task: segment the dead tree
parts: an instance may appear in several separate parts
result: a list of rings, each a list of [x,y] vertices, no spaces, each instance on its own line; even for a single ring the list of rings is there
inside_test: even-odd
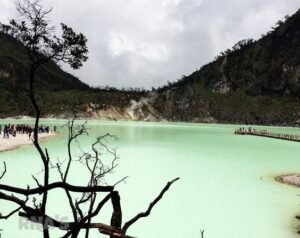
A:
[[[204,238],[204,234],[205,230],[202,229],[200,230],[201,234],[201,238]]]
[[[173,183],[179,179],[177,178],[167,183],[167,184],[159,194],[150,204],[147,210],[138,214],[128,221],[122,224],[122,212],[119,193],[116,189],[117,184],[126,179],[126,177],[111,186],[101,185],[105,176],[116,168],[117,164],[118,156],[115,149],[111,149],[107,144],[109,139],[114,139],[114,136],[107,134],[97,138],[95,142],[91,145],[91,152],[83,152],[77,161],[73,158],[72,149],[73,142],[79,137],[88,133],[85,125],[74,126],[74,120],[69,120],[68,125],[69,136],[68,143],[68,159],[63,163],[58,161],[53,165],[49,159],[49,170],[55,168],[60,175],[61,181],[50,183],[46,186],[41,185],[37,179],[33,177],[37,183],[37,187],[24,189],[12,186],[0,184],[0,199],[15,203],[18,207],[7,215],[2,215],[0,219],[7,219],[19,211],[19,216],[26,218],[32,222],[42,224],[44,228],[48,228],[49,226],[56,227],[67,232],[63,237],[77,237],[81,230],[85,230],[85,237],[89,237],[89,229],[98,229],[100,233],[114,237],[125,237],[130,238],[131,236],[126,235],[129,227],[142,218],[149,216],[153,208],[160,200]],[[42,209],[42,204],[31,207],[27,204],[32,195],[36,201],[36,196],[53,191],[59,188],[64,189],[69,202],[66,206],[70,207],[73,215],[73,221],[67,222],[61,222],[56,220],[45,213]],[[76,162],[82,163],[84,168],[88,171],[90,176],[86,186],[79,186],[73,185],[68,182],[68,177],[72,164]],[[110,201],[113,208],[111,219],[111,224],[96,223],[92,223],[92,219],[97,217],[103,206]],[[108,154],[110,158],[107,158],[107,163],[104,163],[101,154]],[[97,203],[97,196],[102,195],[104,192],[106,195],[101,201]],[[7,171],[5,162],[4,169],[0,176],[1,180],[5,175]],[[88,211],[82,211],[82,205],[88,205]],[[71,196],[71,193],[82,194],[78,197]],[[17,198],[21,195],[24,196],[24,199]],[[46,149],[47,156],[49,156]]]
[[[35,110],[35,122],[33,143],[39,154],[39,158],[43,166],[43,182],[32,176],[37,186],[33,188],[21,188],[9,185],[0,184],[0,199],[16,204],[16,209],[5,215],[0,214],[0,219],[8,219],[17,213],[22,217],[32,222],[41,224],[43,228],[43,238],[49,238],[49,227],[56,227],[65,232],[64,238],[76,238],[81,231],[85,231],[85,238],[89,237],[89,229],[98,229],[100,233],[107,235],[113,238],[119,237],[130,238],[127,234],[129,228],[140,219],[149,216],[154,206],[158,203],[165,193],[178,178],[168,182],[159,194],[150,204],[147,210],[138,214],[129,221],[122,223],[122,212],[119,193],[116,189],[117,184],[127,178],[125,178],[111,186],[102,184],[104,177],[116,168],[118,157],[115,149],[111,149],[105,141],[115,138],[109,134],[99,137],[91,146],[91,151],[83,152],[80,156],[79,160],[90,175],[85,187],[71,184],[69,180],[69,175],[72,165],[76,161],[73,157],[72,150],[73,142],[81,136],[88,134],[87,128],[83,125],[76,125],[73,119],[67,123],[69,136],[67,145],[68,155],[65,164],[59,161],[54,163],[49,154],[47,148],[42,148],[39,142],[38,129],[41,112],[35,95],[35,76],[38,68],[50,61],[62,61],[68,63],[75,69],[80,67],[87,58],[88,51],[86,45],[87,41],[83,34],[77,34],[69,27],[61,23],[63,35],[58,38],[54,33],[54,27],[49,26],[48,14],[53,10],[44,10],[39,0],[16,1],[17,10],[20,15],[19,21],[12,20],[7,28],[10,33],[22,44],[27,51],[30,59],[29,82],[29,94],[32,105]],[[66,207],[71,209],[73,216],[72,220],[67,222],[58,221],[47,214],[48,194],[57,189],[63,189],[68,200]],[[111,220],[111,224],[95,223],[93,221],[101,211],[104,205],[108,202],[112,203],[113,210]],[[57,170],[60,176],[60,181],[49,183],[50,170],[54,168]],[[108,163],[104,162],[102,156],[103,151],[111,156]],[[5,162],[0,177],[0,182],[7,172],[7,167]],[[83,212],[83,206],[88,204],[88,210]],[[99,202],[99,195],[106,195]],[[34,201],[32,207],[28,204],[30,200]],[[42,203],[37,204],[38,197]]]

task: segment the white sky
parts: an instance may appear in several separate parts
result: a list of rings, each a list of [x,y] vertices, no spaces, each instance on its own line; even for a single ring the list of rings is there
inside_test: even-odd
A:
[[[121,87],[141,87],[150,88],[162,85],[169,81],[174,81],[184,75],[188,75],[213,59],[216,55],[235,44],[239,40],[246,38],[258,39],[262,33],[266,33],[278,20],[283,19],[285,15],[295,13],[300,7],[300,0],[85,0],[43,0],[45,6],[53,6],[52,19],[55,25],[63,22],[86,35],[88,39],[89,59],[80,70],[69,72],[77,76],[83,81],[93,86],[106,85]],[[15,14],[13,0],[0,0],[0,22],[7,23]]]

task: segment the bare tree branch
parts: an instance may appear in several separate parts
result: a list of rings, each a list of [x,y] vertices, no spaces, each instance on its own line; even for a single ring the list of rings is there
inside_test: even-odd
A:
[[[119,184],[126,181],[127,178],[128,180],[128,176],[125,177],[119,181],[114,184],[113,187],[115,187]]]
[[[4,177],[7,171],[6,164],[7,163],[3,162],[4,166],[4,170],[1,175],[0,178],[0,180]]]
[[[11,186],[0,184],[0,190],[26,195],[43,194],[44,192],[59,188],[78,193],[93,192],[109,192],[113,191],[114,187],[112,186],[96,186],[92,187],[82,186],[77,186],[71,185],[67,183],[61,182],[56,182],[49,184],[46,186],[42,186],[37,188],[29,189],[23,189]]]
[[[38,187],[42,187],[42,186],[39,182],[37,178],[33,175],[32,176],[32,177],[35,181]]]
[[[130,226],[136,222],[141,218],[146,217],[150,215],[151,211],[156,204],[158,203],[165,193],[170,187],[172,184],[178,180],[180,179],[178,178],[177,178],[173,180],[167,183],[167,184],[160,193],[150,204],[148,208],[145,212],[142,212],[138,214],[133,218],[124,224],[123,228],[122,229],[122,233],[125,234]]]
[[[11,212],[7,215],[3,216],[0,212],[0,219],[7,219],[14,215],[16,213],[22,208],[20,207],[16,209]]]
[[[80,221],[76,226],[77,227],[73,227],[69,232],[65,234],[62,238],[66,238],[67,237],[75,231],[79,229],[90,219],[98,215],[103,206],[111,199],[111,194],[107,194],[109,195],[105,196],[103,200],[99,203],[97,207],[94,211],[90,213],[82,219]]]
[[[200,230],[201,234],[201,238],[204,238],[204,234],[205,230],[203,229]]]

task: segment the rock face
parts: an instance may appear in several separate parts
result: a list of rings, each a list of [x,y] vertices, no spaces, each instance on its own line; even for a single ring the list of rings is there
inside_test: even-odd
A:
[[[209,101],[203,97],[197,97],[192,87],[187,87],[183,88],[174,88],[168,89],[162,92],[158,93],[153,101],[153,105],[161,117],[167,120],[172,121],[180,121],[203,122],[216,122],[216,121],[211,114],[211,105]]]
[[[276,177],[275,179],[280,182],[283,183],[296,186],[299,187],[300,187],[300,174],[293,174],[289,175],[284,175]]]
[[[113,106],[109,105],[103,108],[99,105],[91,103],[87,104],[84,111],[78,115],[85,118],[90,118],[104,120],[116,120],[139,121],[158,121],[164,118],[160,118],[159,114],[153,106],[152,107],[154,97],[150,95],[146,98],[142,97],[137,101],[132,99],[127,106],[123,107],[117,106]]]
[[[221,64],[219,68],[220,76],[219,80],[218,80],[211,86],[212,88],[212,92],[216,92],[218,93],[225,94],[229,92],[231,88],[230,82],[229,82],[227,77],[224,71],[225,68],[227,64],[228,60],[226,55],[222,60]]]

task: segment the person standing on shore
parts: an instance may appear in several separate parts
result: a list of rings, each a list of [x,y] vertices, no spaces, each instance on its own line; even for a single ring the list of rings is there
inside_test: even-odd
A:
[[[9,130],[10,126],[5,125],[3,132],[3,138],[7,138],[8,140],[9,136]]]
[[[29,141],[31,138],[32,130],[29,126],[28,131]]]

